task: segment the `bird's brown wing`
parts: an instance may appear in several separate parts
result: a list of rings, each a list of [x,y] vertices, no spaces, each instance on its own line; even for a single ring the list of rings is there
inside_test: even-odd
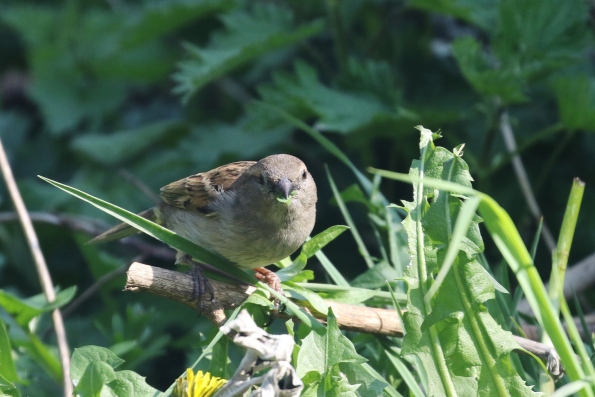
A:
[[[185,178],[167,185],[161,188],[161,197],[165,203],[182,209],[193,210],[205,213],[209,212],[207,206],[224,191],[228,189],[231,185],[241,174],[256,162],[250,161],[241,161],[224,165],[207,172],[196,174]]]

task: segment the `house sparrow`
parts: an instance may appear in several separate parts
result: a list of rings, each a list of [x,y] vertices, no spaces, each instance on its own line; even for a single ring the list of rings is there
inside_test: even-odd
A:
[[[219,254],[242,268],[256,269],[258,279],[268,281],[275,289],[280,290],[280,284],[274,273],[262,267],[281,260],[296,251],[304,242],[312,230],[315,222],[317,191],[315,183],[302,161],[292,155],[279,154],[266,157],[258,162],[248,161],[235,162],[179,180],[161,188],[162,203],[158,206],[139,214],[169,229],[202,247]],[[136,229],[126,224],[121,224],[94,238],[91,242],[110,241],[137,233]],[[213,291],[200,272],[200,267],[193,266],[197,272],[195,280],[195,293],[198,299],[209,288],[212,300]],[[184,252],[178,252],[176,263],[195,264]]]

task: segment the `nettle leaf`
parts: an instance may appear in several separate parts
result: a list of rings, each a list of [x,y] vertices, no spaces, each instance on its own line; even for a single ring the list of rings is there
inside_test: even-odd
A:
[[[498,96],[505,102],[512,103],[525,101],[525,92],[529,83],[539,80],[582,59],[587,33],[586,19],[588,14],[584,2],[577,0],[547,0],[543,2],[527,1],[505,0],[498,3],[499,24],[494,24],[486,29],[491,38],[489,51],[482,49],[478,41],[471,37],[464,37],[453,42],[453,52],[464,75],[476,91],[483,95]]]
[[[338,391],[332,387],[332,383],[339,380],[335,378],[340,374],[338,364],[361,367],[367,360],[363,357],[358,355],[352,342],[342,334],[338,327],[336,318],[330,308],[328,314],[328,324],[326,328],[311,331],[303,340],[298,355],[296,373],[304,381],[306,388],[304,395],[317,395],[314,391],[318,390],[319,395],[330,395],[331,390]],[[331,382],[324,381],[325,379],[335,379]]]
[[[257,3],[248,10],[239,9],[223,16],[221,20],[225,28],[222,32],[213,36],[208,46],[203,49],[190,44],[185,45],[192,58],[179,64],[179,72],[173,75],[178,85],[173,91],[184,96],[186,101],[205,84],[226,74],[238,67],[265,54],[297,43],[322,31],[324,24],[319,20],[301,25],[295,26],[292,13],[289,9],[275,4],[265,4]]]
[[[274,85],[270,86],[264,85],[257,88],[266,103],[279,107],[301,119],[312,117],[319,117],[315,129],[326,131],[335,131],[347,133],[357,130],[380,120],[394,119],[403,116],[393,108],[396,104],[387,104],[375,95],[364,92],[350,92],[334,88],[330,88],[321,83],[315,69],[303,62],[296,62],[295,67],[295,74],[276,73],[273,77]]]
[[[142,5],[133,10],[129,7],[106,11],[98,9],[88,10],[75,18],[70,15],[71,9],[65,6],[61,10],[39,7],[12,7],[1,14],[0,19],[20,32],[25,39],[29,56],[28,63],[32,81],[29,93],[39,106],[45,121],[53,134],[65,134],[85,119],[99,119],[118,108],[126,99],[132,84],[146,84],[163,78],[173,67],[172,49],[160,38],[192,20],[205,16],[230,6],[230,0],[220,1],[208,0],[193,2],[182,0],[173,0],[157,5]]]
[[[463,200],[446,192],[427,187],[417,181],[413,184],[415,201],[404,205],[409,214],[403,223],[409,237],[409,248],[412,264],[406,270],[403,277],[408,285],[407,311],[404,315],[406,334],[403,341],[402,355],[418,355],[428,376],[428,389],[431,395],[444,395],[454,390],[460,395],[499,396],[530,396],[534,394],[513,368],[510,353],[518,346],[509,332],[503,330],[490,315],[483,303],[495,296],[494,281],[476,259],[484,248],[478,226],[481,220],[478,216],[472,217],[451,269],[446,275],[436,294],[430,300],[426,294],[434,282],[434,276],[443,264]],[[410,171],[411,177],[432,177],[470,187],[472,181],[466,164],[461,157],[441,148],[435,148],[430,131],[421,127],[421,160],[414,161]]]

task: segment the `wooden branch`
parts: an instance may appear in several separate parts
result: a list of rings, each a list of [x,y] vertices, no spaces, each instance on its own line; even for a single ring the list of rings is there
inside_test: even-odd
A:
[[[130,267],[127,273],[126,291],[144,291],[173,300],[198,310],[198,302],[188,299],[192,296],[193,286],[193,280],[191,275],[134,262]],[[346,330],[391,336],[403,336],[402,330],[395,312],[391,310],[344,304],[330,301],[325,301],[333,310],[340,328]],[[234,284],[209,279],[215,292],[213,301],[204,300],[201,304],[200,311],[220,326],[224,324],[226,320],[223,310],[237,308],[252,293],[256,290],[253,286]],[[307,308],[314,317],[325,322],[326,315]]]
[[[198,301],[190,299],[193,292],[193,280],[191,275],[135,262],[130,267],[127,273],[127,282],[124,290],[136,292],[143,291],[170,299],[198,310]],[[358,332],[401,337],[403,333],[398,317],[393,310],[346,304],[329,301],[324,301],[332,308],[337,320],[339,328]],[[206,300],[200,303],[200,311],[219,327],[227,320],[224,310],[237,308],[252,293],[257,289],[253,286],[234,284],[213,280],[209,280],[214,290],[214,299],[210,301]],[[516,340],[522,348],[547,361],[550,374],[556,378],[563,374],[563,369],[560,364],[558,355],[552,347],[522,337],[514,336]],[[312,310],[305,302],[296,302],[322,322],[326,322],[326,315]]]

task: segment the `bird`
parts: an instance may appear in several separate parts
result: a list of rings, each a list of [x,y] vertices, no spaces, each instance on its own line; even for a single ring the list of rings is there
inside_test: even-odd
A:
[[[306,241],[315,224],[317,195],[316,185],[305,165],[299,158],[286,154],[274,154],[257,161],[239,161],[220,166],[211,170],[186,177],[162,187],[160,191],[161,202],[156,207],[143,211],[139,215],[161,225],[198,245],[222,256],[240,268],[255,269],[258,280],[267,281],[276,291],[281,291],[279,278],[271,271],[263,267],[285,258],[293,253]],[[213,300],[213,289],[203,275],[199,264],[184,252],[178,251],[175,263],[193,266],[195,281],[194,298],[200,300],[207,289]],[[116,240],[137,233],[136,229],[124,223],[111,228],[90,241],[94,243]]]

